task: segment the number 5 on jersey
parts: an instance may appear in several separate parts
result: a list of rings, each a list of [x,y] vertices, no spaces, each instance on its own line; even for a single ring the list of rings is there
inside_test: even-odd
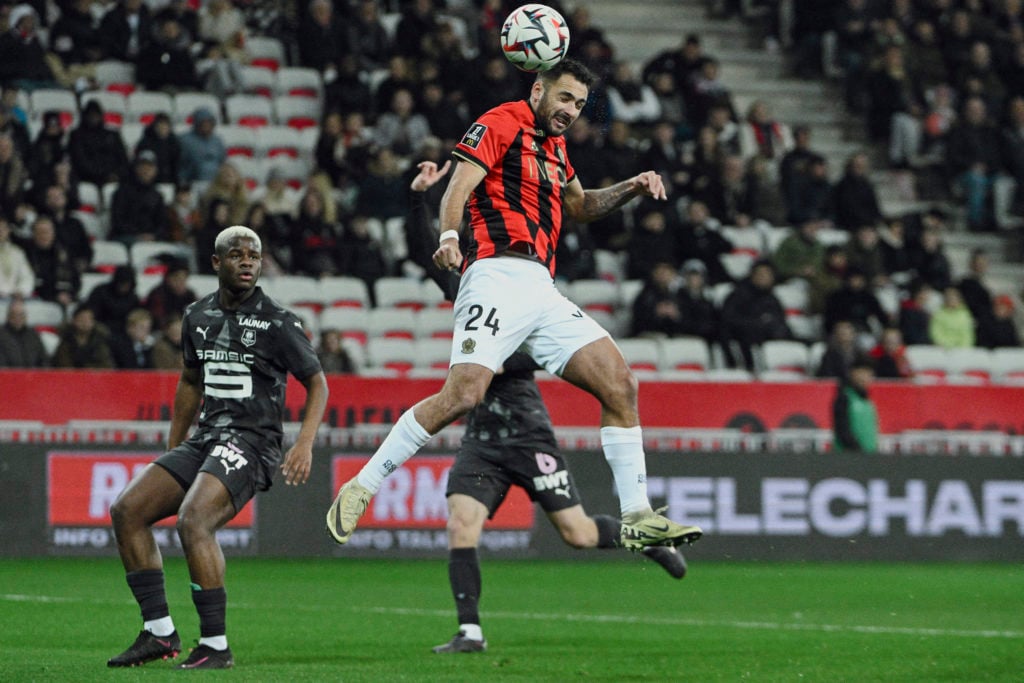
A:
[[[465,331],[475,331],[479,329],[477,322],[484,316],[484,308],[480,305],[474,304],[469,307],[470,317],[465,326]],[[491,329],[492,336],[495,336],[499,330],[499,320],[496,316],[496,309],[492,307],[487,313],[485,320],[484,318],[483,326]]]

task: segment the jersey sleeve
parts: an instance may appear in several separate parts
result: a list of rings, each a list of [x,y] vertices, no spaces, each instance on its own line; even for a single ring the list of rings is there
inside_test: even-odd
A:
[[[192,328],[190,311],[194,307],[190,305],[186,310],[183,316],[182,323],[182,349],[183,363],[184,367],[192,369],[198,368],[201,366],[191,332]]]
[[[284,317],[279,343],[282,362],[287,370],[299,380],[303,380],[321,371],[320,362],[311,343],[306,334],[301,321],[295,314],[288,312]]]
[[[496,109],[487,112],[471,125],[452,153],[456,159],[473,163],[485,171],[498,164],[510,146],[516,134],[517,126],[514,117],[502,109]]]
[[[562,158],[564,161],[566,176],[566,184],[570,183],[575,179],[576,175],[575,171],[572,165],[564,141],[561,146]]]

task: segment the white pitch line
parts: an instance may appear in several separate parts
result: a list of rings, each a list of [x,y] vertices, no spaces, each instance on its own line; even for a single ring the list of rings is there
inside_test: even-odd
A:
[[[535,621],[637,624],[665,626],[718,627],[745,630],[777,630],[831,633],[853,633],[879,635],[904,635],[924,637],[944,637],[998,639],[1024,639],[1024,631],[989,629],[960,629],[862,625],[854,625],[728,620],[714,620],[683,617],[660,617],[627,615],[575,614],[497,611],[486,613],[486,618]],[[451,610],[395,607],[354,607],[342,608],[351,612],[403,616],[446,618],[451,616]],[[94,600],[82,598],[20,594],[0,594],[0,601],[14,602],[115,604],[120,605],[133,604],[130,600]],[[289,605],[287,609],[314,612],[337,612],[336,608],[320,605]],[[275,606],[264,604],[232,603],[231,609],[273,610]]]

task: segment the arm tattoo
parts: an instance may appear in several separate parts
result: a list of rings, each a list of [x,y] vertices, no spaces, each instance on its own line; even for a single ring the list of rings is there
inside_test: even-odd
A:
[[[597,190],[585,190],[583,199],[581,215],[576,217],[580,222],[589,222],[603,217],[626,204],[638,194],[632,182],[627,180],[615,184],[609,187]]]

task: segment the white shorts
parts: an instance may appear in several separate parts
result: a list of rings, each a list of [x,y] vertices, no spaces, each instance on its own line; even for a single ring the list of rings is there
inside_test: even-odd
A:
[[[454,307],[455,325],[450,364],[475,363],[496,371],[513,352],[521,349],[552,374],[560,374],[574,353],[585,345],[609,335],[601,326],[558,291],[546,267],[538,262],[518,257],[503,256],[482,259],[471,264],[462,277]]]

